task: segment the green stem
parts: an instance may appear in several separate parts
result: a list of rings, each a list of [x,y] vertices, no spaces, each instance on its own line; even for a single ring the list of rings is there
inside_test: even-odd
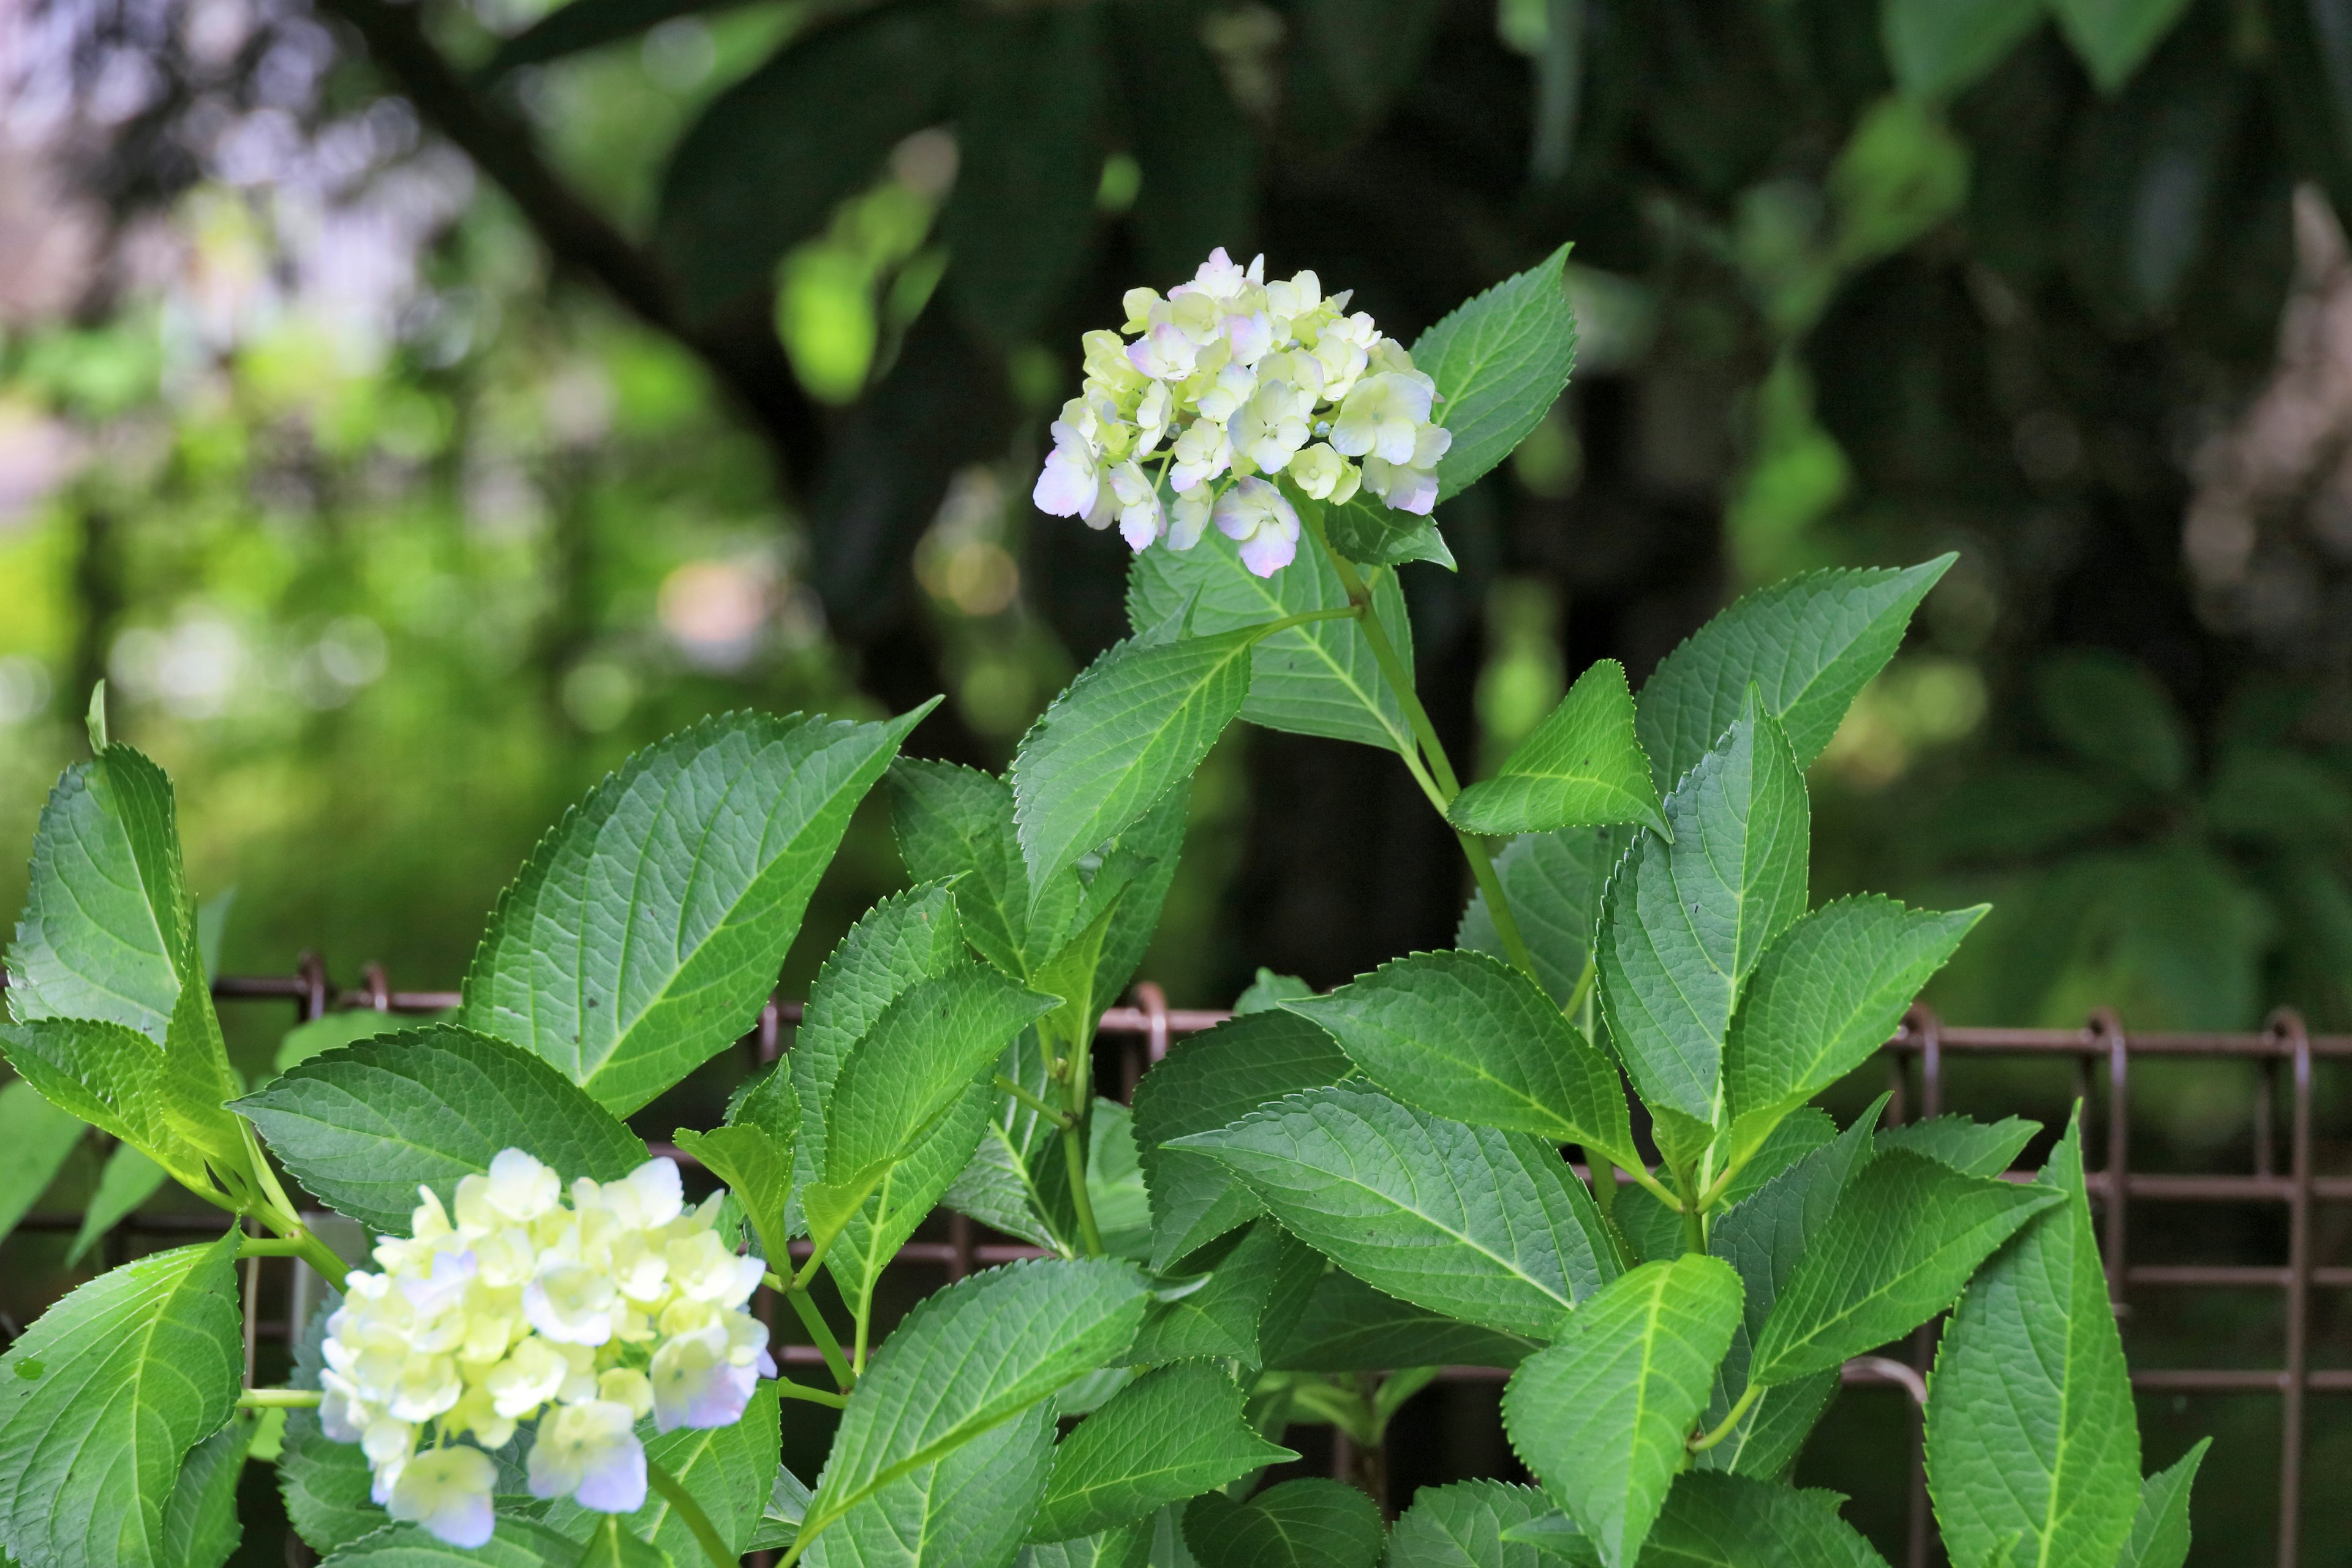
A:
[[[789,1378],[778,1378],[777,1383],[780,1394],[785,1397],[795,1398],[838,1409],[845,1407],[847,1403],[847,1395],[802,1384]]]
[[[1560,1011],[1574,1020],[1591,994],[1597,976],[1597,953],[1589,952],[1583,966],[1570,997]]]
[[[320,1241],[309,1228],[289,1215],[265,1210],[257,1215],[268,1227],[278,1232],[281,1239],[252,1238],[240,1243],[240,1257],[289,1256],[299,1258],[321,1275],[331,1287],[341,1289],[352,1267]]]
[[[1104,1250],[1087,1184],[1086,1158],[1078,1126],[1066,1121],[1060,1134],[1068,1172],[1073,1205],[1080,1229],[1082,1244],[1087,1256],[1101,1256]]]
[[[1750,1383],[1719,1425],[1703,1436],[1692,1438],[1687,1445],[1690,1452],[1702,1452],[1716,1447],[1730,1436],[1765,1391],[1763,1385]]]
[[[237,1407],[247,1409],[298,1409],[318,1407],[323,1397],[320,1391],[285,1388],[256,1388],[242,1390],[236,1401]]]
[[[764,1277],[764,1281],[791,1305],[823,1355],[839,1387],[845,1391],[853,1386],[856,1379],[833,1331],[806,1289],[784,1280],[771,1269]]]
[[[678,1480],[663,1466],[648,1455],[646,1461],[648,1482],[684,1521],[715,1568],[740,1568],[738,1558],[731,1552],[708,1516]]]
[[[257,1258],[288,1258],[303,1256],[304,1249],[300,1240],[284,1238],[247,1237],[240,1242],[237,1255],[240,1259]]]
[[[1004,1074],[996,1074],[993,1079],[995,1086],[1041,1115],[1057,1128],[1068,1127],[1070,1119],[1066,1113],[1054,1108]]]
[[[1487,901],[1489,913],[1509,962],[1542,989],[1533,956],[1525,942],[1484,839],[1458,829],[1455,835],[1471,867],[1474,878]]]
[[[1704,1208],[1694,1199],[1686,1199],[1680,1205],[1682,1216],[1685,1254],[1705,1254],[1707,1249]],[[1677,1173],[1677,1185],[1686,1193],[1696,1191],[1696,1180],[1693,1173],[1686,1169]]]
[[[1685,1205],[1681,1197],[1660,1183],[1648,1171],[1638,1163],[1621,1167],[1641,1186],[1661,1201],[1671,1211],[1680,1215],[1685,1212]]]

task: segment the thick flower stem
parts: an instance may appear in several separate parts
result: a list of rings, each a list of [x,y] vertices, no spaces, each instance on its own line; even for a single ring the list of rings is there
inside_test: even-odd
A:
[[[291,1409],[314,1408],[321,1405],[322,1395],[320,1391],[285,1388],[257,1388],[242,1390],[236,1401],[237,1407],[245,1409]]]
[[[648,1454],[646,1460],[648,1482],[677,1513],[699,1543],[714,1568],[739,1568],[739,1560],[730,1550],[706,1513],[677,1479]]]

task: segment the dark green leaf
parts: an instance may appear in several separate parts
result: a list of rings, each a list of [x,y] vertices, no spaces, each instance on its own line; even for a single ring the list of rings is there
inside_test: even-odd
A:
[[[842,1184],[876,1163],[903,1159],[938,1117],[961,1097],[1024,1027],[1055,1005],[1055,999],[1028,991],[994,971],[968,963],[939,978],[920,980],[892,1001],[849,1053],[825,1102],[825,1180]]]
[[[749,1030],[770,994],[810,897],[863,797],[929,705],[887,723],[852,723],[740,713],[707,721],[635,754],[549,834],[499,901],[467,977],[458,1022],[523,1047],[551,1063],[617,1115],[635,1110]]]
[[[1774,1307],[1755,1346],[1751,1379],[1769,1386],[1829,1370],[1907,1332],[1950,1305],[1984,1258],[2033,1215],[2058,1200],[2054,1191],[1968,1176],[1923,1155],[1899,1150],[1878,1155],[1849,1184],[1826,1225],[1814,1236]]]
[[[890,770],[897,842],[908,873],[920,882],[961,879],[953,892],[964,937],[986,960],[1015,979],[1026,981],[1067,939],[1082,888],[1074,872],[1056,878],[1044,897],[1033,900],[1027,870],[1013,836],[1013,801],[1010,785],[989,774],[950,763],[900,758]]]
[[[1896,650],[1914,609],[1956,558],[1948,554],[1904,570],[1835,570],[1801,575],[1748,595],[1714,618],[1666,657],[1639,693],[1638,732],[1662,789],[1669,787],[1711,749],[1741,711],[1749,682],[1760,686],[1766,709],[1779,720],[1800,767],[1810,766],[1832,737],[1853,698]]]
[[[2019,1152],[2041,1129],[2041,1123],[2012,1116],[1992,1124],[1979,1123],[1962,1115],[1947,1115],[1925,1121],[1881,1130],[1875,1139],[1877,1149],[1905,1148],[1935,1159],[1969,1176],[1996,1177],[2008,1170]]]
[[[1513,1374],[1504,1398],[1504,1418],[1514,1447],[1546,1489],[1595,1543],[1607,1568],[1632,1568],[1685,1458],[1685,1447],[1740,1316],[1741,1287],[1737,1273],[1718,1258],[1688,1254],[1673,1261],[1647,1264],[1620,1278],[1568,1319],[1554,1344],[1527,1360]]]
[[[1268,1363],[1266,1352],[1291,1334],[1325,1270],[1322,1258],[1269,1219],[1261,1219],[1229,1240],[1202,1248],[1194,1267],[1207,1269],[1206,1278],[1193,1289],[1152,1303],[1128,1354],[1131,1364],[1148,1366],[1205,1356],[1229,1358],[1251,1368]]]
[[[1885,1568],[1884,1558],[1839,1513],[1840,1495],[1823,1490],[1799,1490],[1737,1475],[1696,1472],[1677,1479],[1641,1561],[1643,1568]]]
[[[1195,1499],[1183,1510],[1183,1539],[1201,1568],[1370,1568],[1379,1560],[1384,1541],[1379,1510],[1363,1492],[1337,1481],[1312,1479],[1287,1481],[1239,1503],[1213,1491]]]
[[[2044,855],[2111,825],[2126,805],[2118,795],[2072,768],[2031,762],[1994,762],[1961,782],[1937,811],[1930,826],[1930,843],[1945,856],[1958,859],[2025,858]]]
[[[1122,1389],[1059,1443],[1047,1491],[1029,1533],[1034,1541],[1060,1541],[1088,1535],[1126,1523],[1226,1484],[1255,1469],[1297,1458],[1294,1452],[1265,1441],[1243,1419],[1244,1392],[1221,1364],[1192,1360],[1151,1371]]]
[[[2050,0],[2058,26],[2100,91],[2111,95],[2120,89],[2180,17],[2187,0]]]
[[[635,36],[673,18],[728,8],[741,0],[568,0],[512,37],[501,40],[479,73],[485,80],[495,81],[523,67],[541,64]]]
[[[1390,1541],[1385,1568],[1550,1568],[1558,1561],[1534,1544],[1505,1541],[1503,1531],[1553,1511],[1549,1501],[1533,1489],[1491,1480],[1466,1480],[1438,1488],[1424,1487],[1415,1494],[1412,1504],[1397,1521]]]
[[[1077,1235],[1068,1168],[1056,1126],[1022,1099],[1001,1091],[994,1098],[977,1150],[943,1196],[947,1205],[990,1226],[1068,1256],[1076,1254],[1072,1239]],[[1033,1026],[1008,1046],[995,1070],[1048,1104],[1061,1089],[1050,1078],[1051,1056]]]
[[[1307,503],[1321,506],[1325,533],[1334,549],[1344,557],[1364,566],[1391,566],[1424,560],[1451,571],[1458,569],[1454,556],[1433,518],[1392,509],[1360,491],[1341,504]]]
[[[2190,1542],[2190,1494],[2194,1479],[2212,1440],[2202,1438],[2182,1458],[2168,1468],[2145,1479],[2129,1541],[2116,1568],[2182,1568]]]
[[[1342,1270],[1331,1270],[1318,1279],[1300,1315],[1283,1339],[1268,1347],[1265,1363],[1270,1368],[1320,1372],[1377,1371],[1415,1366],[1449,1365],[1515,1366],[1540,1344],[1536,1339],[1491,1330],[1390,1297]]]
[[[1510,754],[1495,778],[1467,786],[1448,809],[1449,819],[1459,828],[1496,835],[1627,823],[1649,826],[1661,834],[1669,833],[1648,763],[1634,734],[1635,710],[1622,665],[1605,658],[1589,668],[1548,718]]]
[[[166,1512],[189,1451],[230,1421],[244,1361],[235,1265],[239,1238],[234,1230],[215,1243],[152,1255],[100,1276],[55,1304],[0,1357],[0,1545],[21,1563],[48,1568],[140,1568],[166,1561]]]
[[[2186,727],[2168,693],[2145,668],[2105,650],[2079,649],[2053,656],[2037,673],[2033,689],[2041,714],[2054,737],[2099,772],[2118,773],[2149,790],[2168,794],[2185,786],[2190,763]]]
[[[2315,761],[2293,752],[2242,748],[2228,753],[2207,795],[2207,816],[2215,830],[2232,837],[2283,846],[2327,845],[2340,842],[2352,825],[2352,795],[2338,776]]]
[[[1521,933],[1535,960],[1538,977],[1555,1002],[1565,1007],[1585,975],[1608,875],[1633,840],[1634,829],[1621,827],[1568,829],[1517,837],[1496,858],[1496,868]],[[1473,897],[1458,927],[1456,945],[1499,957],[1507,957],[1482,891]]]
[[[278,1482],[289,1521],[301,1540],[324,1557],[389,1525],[389,1514],[372,1499],[373,1476],[360,1445],[332,1441],[324,1436],[315,1409],[289,1410],[278,1465]],[[341,1295],[331,1289],[313,1312],[296,1346],[290,1386],[317,1390],[323,1362],[321,1347],[327,1322],[341,1303]]]
[[[1984,76],[2041,23],[2043,13],[2038,0],[1886,0],[1880,12],[1882,41],[1897,84],[1906,92],[1927,99],[1949,99]]]
[[[312,1059],[236,1103],[297,1180],[329,1206],[386,1234],[406,1236],[420,1184],[431,1187],[446,1205],[463,1175],[487,1173],[491,1160],[505,1148],[522,1147],[569,1180],[581,1175],[605,1182],[625,1175],[646,1159],[644,1142],[551,1067],[509,1044],[451,1025],[432,1025],[402,1034],[369,1039]]]
[[[1418,339],[1412,351],[1416,367],[1436,383],[1438,420],[1452,433],[1452,444],[1438,464],[1441,502],[1458,494],[1501,462],[1547,414],[1569,382],[1575,360],[1577,328],[1563,275],[1570,247],[1562,245],[1542,262],[1494,286],[1455,309]]]

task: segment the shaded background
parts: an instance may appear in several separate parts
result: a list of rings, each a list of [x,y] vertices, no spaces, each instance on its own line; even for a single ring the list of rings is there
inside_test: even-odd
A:
[[[1572,239],[1581,363],[1569,394],[1515,459],[1440,517],[1462,570],[1406,572],[1425,695],[1452,749],[1490,768],[1592,658],[1618,657],[1635,677],[1737,593],[1816,566],[1961,557],[1815,770],[1817,898],[1861,886],[1998,908],[1932,997],[1955,1020],[2070,1026],[2103,1002],[2137,1027],[2252,1028],[2275,1004],[2352,1028],[2352,5],[2342,0],[1095,0],[1047,5],[762,0],[4,0],[0,45],[0,844],[22,847],[102,676],[117,728],[174,773],[195,886],[223,895],[226,967],[281,972],[310,947],[344,980],[375,958],[404,986],[454,986],[493,895],[562,807],[639,743],[730,706],[879,713],[949,692],[911,749],[993,767],[1062,681],[1123,631],[1124,545],[1027,505],[1045,421],[1076,385],[1078,332],[1118,322],[1123,289],[1181,280],[1213,244],[1318,273],[1406,342],[1461,299]],[[1448,945],[1466,888],[1453,845],[1398,769],[1343,744],[1235,728],[1198,782],[1185,865],[1147,969],[1179,1004],[1223,1005],[1261,963],[1328,985],[1406,948]],[[2264,1407],[2180,1411],[2150,1460],[2234,1420],[2202,1494],[2229,1520],[2211,1562],[2268,1537]],[[2245,1165],[2242,1085],[2157,1075],[2140,1094],[2157,1163]],[[881,816],[865,816],[817,900],[788,985],[901,873]],[[1477,1390],[1423,1395],[1401,1481],[1503,1466]],[[1823,1436],[1821,1461],[1882,1532],[1897,1517],[1886,1426],[1853,1400]],[[2164,1342],[2265,1344],[2269,1298],[2192,1310]],[[2272,1260],[2267,1213],[2179,1237],[2202,1257]],[[1971,1109],[2056,1111],[2064,1086],[1992,1077]],[[2321,1401],[2313,1473],[2352,1461],[2352,1421]],[[267,1063],[282,1020],[233,1009],[242,1061]],[[59,1286],[62,1241],[12,1242],[12,1268]],[[2352,1531],[2319,1505],[2312,1561],[2352,1562]],[[2321,1358],[2347,1359],[2340,1300],[2319,1298]],[[47,1200],[78,1205],[99,1168],[89,1149]],[[0,857],[0,906],[21,901],[21,855]]]

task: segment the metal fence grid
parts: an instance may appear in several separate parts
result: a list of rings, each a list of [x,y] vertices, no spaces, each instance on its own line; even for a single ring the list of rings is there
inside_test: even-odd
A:
[[[2313,1257],[2314,1208],[2321,1203],[2352,1203],[2352,1173],[2315,1172],[2315,1061],[2352,1059],[2352,1036],[2312,1036],[2292,1010],[2280,1010],[2260,1034],[2131,1033],[2110,1009],[2098,1009],[2079,1030],[1949,1027],[1926,1007],[1915,1007],[1884,1051],[1891,1091],[1886,1123],[1942,1113],[1948,1057],[2020,1057],[2072,1060],[2076,1091],[2088,1108],[2104,1100],[2105,1161],[2085,1177],[2102,1224],[2103,1255],[2112,1300],[2120,1314],[2136,1290],[2279,1290],[2284,1297],[2280,1364],[2273,1369],[2134,1367],[2136,1389],[2180,1394],[2269,1394],[2280,1399],[2278,1564],[2297,1568],[2302,1545],[2306,1402],[2311,1394],[2352,1394],[2352,1369],[2312,1366],[2311,1307],[2315,1292],[2352,1289],[2352,1266],[2323,1264]],[[2133,1062],[2153,1058],[2243,1059],[2259,1067],[2249,1108],[2253,1168],[2235,1173],[2158,1173],[2130,1168]],[[2276,1265],[2132,1264],[2129,1220],[2141,1204],[2284,1205],[2286,1259]],[[315,955],[305,955],[292,975],[219,978],[213,989],[221,1001],[284,1001],[306,1022],[337,1010],[369,1008],[403,1016],[438,1013],[458,1005],[457,993],[394,990],[382,966],[365,965],[358,987],[336,987]],[[1846,1384],[1902,1388],[1910,1405],[1908,1568],[1928,1568],[1932,1531],[1924,1471],[1922,1413],[1937,1331],[1933,1324],[1914,1335],[1906,1357],[1862,1356],[1843,1368]],[[1171,1008],[1157,984],[1136,984],[1130,1004],[1105,1013],[1099,1035],[1118,1047],[1122,1099],[1174,1040],[1223,1023],[1228,1012]],[[982,1267],[1044,1255],[1034,1247],[983,1239],[970,1220],[950,1215],[946,1241],[909,1241],[898,1255],[902,1263],[940,1269],[950,1281]],[[741,1044],[751,1064],[772,1062],[784,1049],[784,1026],[799,1022],[800,1004],[775,998]],[[212,1228],[217,1222],[200,1215],[150,1215],[128,1218],[108,1243],[109,1258],[120,1258],[132,1236]],[[289,1319],[265,1322],[248,1311],[248,1366],[257,1338],[289,1339],[299,1291],[288,1291]],[[1498,1381],[1507,1373],[1490,1367],[1447,1367],[1444,1380]],[[28,1216],[22,1229],[75,1229],[74,1217]],[[262,1258],[247,1260],[247,1300],[260,1301]],[[1346,1476],[1354,1462],[1344,1437],[1334,1438],[1333,1469]],[[814,1346],[783,1345],[787,1363],[819,1364]]]

